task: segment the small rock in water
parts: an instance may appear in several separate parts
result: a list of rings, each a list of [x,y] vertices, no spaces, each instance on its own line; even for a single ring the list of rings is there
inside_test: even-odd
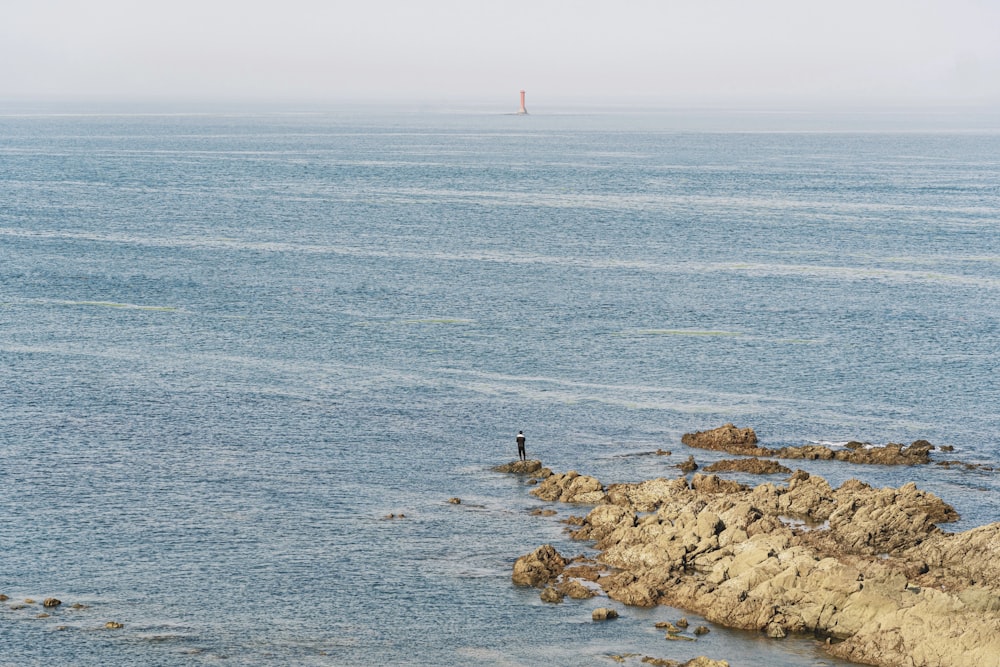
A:
[[[687,460],[677,466],[681,471],[686,473],[696,471],[699,466],[695,461],[693,455],[689,456]]]
[[[540,599],[545,602],[554,603],[561,603],[564,597],[563,593],[552,586],[547,586],[540,594]]]
[[[62,604],[61,600],[54,598],[46,598],[43,602],[43,607],[50,608],[57,607]]]
[[[693,631],[695,635],[702,635],[707,634],[711,631],[705,626],[699,626],[697,627],[696,627],[694,631]]]
[[[109,621],[103,626],[107,629],[120,629],[124,627],[122,623],[117,622],[113,621]]]
[[[784,629],[780,624],[771,622],[767,628],[767,637],[774,638],[778,639],[786,637],[786,633]]]
[[[613,609],[606,608],[600,607],[602,608],[597,608],[592,611],[592,620],[597,621],[603,621],[618,618],[618,612]]]
[[[676,625],[680,628],[685,629],[689,627],[689,623],[686,617],[683,617],[677,621]]]
[[[658,629],[664,630],[670,634],[678,634],[682,631],[672,623],[667,621],[668,622],[659,622],[654,625]]]
[[[457,497],[451,497],[448,502],[452,504],[456,504],[457,505],[462,503],[461,499]]]

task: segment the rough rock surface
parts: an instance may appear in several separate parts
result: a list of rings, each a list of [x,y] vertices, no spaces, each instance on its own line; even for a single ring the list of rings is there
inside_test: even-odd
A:
[[[808,633],[831,638],[829,652],[842,658],[874,665],[920,667],[977,667],[1000,662],[1000,523],[953,535],[942,532],[936,524],[958,519],[953,509],[936,496],[910,485],[879,490],[853,479],[834,489],[823,479],[798,470],[785,485],[765,484],[752,488],[709,475],[695,475],[689,484],[684,478],[603,487],[591,477],[584,485],[579,474],[552,475],[552,490],[543,497],[596,503],[572,537],[593,541],[600,554],[598,560],[615,571],[596,580],[610,598],[629,605],[663,604],[690,610],[715,623],[778,637],[788,633]],[[751,442],[751,436],[734,428],[727,438]]]
[[[539,477],[546,477],[551,474],[550,470],[544,468],[540,460],[528,460],[524,461],[518,460],[492,468],[494,472],[524,474]]]
[[[540,587],[556,579],[562,572],[566,565],[565,559],[550,545],[543,545],[531,553],[517,559],[513,568],[512,580],[515,585]]]
[[[530,493],[544,500],[581,503],[596,503],[602,500],[604,496],[603,486],[596,478],[582,475],[574,471],[566,473],[550,475]]]
[[[753,457],[745,459],[728,459],[716,462],[704,468],[703,472],[707,473],[728,472],[743,472],[753,474],[787,474],[792,472],[790,469],[775,461]]]
[[[756,456],[767,456],[768,450],[756,446],[758,440],[755,431],[751,428],[738,429],[732,423],[728,423],[723,426],[712,430],[686,434],[682,436],[681,442],[690,447]]]

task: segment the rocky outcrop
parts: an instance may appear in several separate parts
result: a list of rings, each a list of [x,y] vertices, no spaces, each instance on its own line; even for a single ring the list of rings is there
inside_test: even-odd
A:
[[[556,579],[562,572],[566,565],[566,560],[550,545],[543,545],[531,553],[517,559],[514,565],[512,576],[513,583],[517,585],[540,587]]]
[[[755,431],[751,428],[739,429],[730,422],[721,427],[707,431],[685,434],[681,438],[682,443],[690,447],[754,456],[767,456],[769,450],[755,446],[758,440]]]
[[[778,637],[793,632],[830,637],[829,651],[842,658],[875,665],[925,667],[970,667],[996,663],[1000,648],[1000,523],[955,535],[945,534],[936,524],[958,519],[953,509],[936,496],[908,484],[898,488],[877,489],[853,479],[834,489],[824,479],[798,470],[785,485],[765,484],[752,488],[709,475],[695,475],[689,484],[684,478],[610,486],[571,536],[595,542],[600,561],[615,571],[596,580],[608,597],[628,605],[667,605],[690,610],[715,623]],[[577,473],[556,487],[571,488]],[[576,498],[579,494],[559,492],[550,496]]]
[[[716,429],[682,435],[682,443],[690,447],[755,457],[771,457],[785,459],[824,460],[834,460],[852,463],[887,465],[909,465],[926,464],[931,461],[930,453],[935,447],[926,440],[916,440],[908,446],[891,442],[884,446],[875,446],[854,441],[850,442],[842,449],[833,449],[824,445],[808,445],[775,449],[758,446],[758,440],[753,428],[740,429],[728,423]]]
[[[604,498],[604,488],[596,478],[588,476],[583,476],[574,471],[566,473],[550,475],[530,493],[544,500],[572,503],[598,503]]]
[[[746,459],[728,459],[716,462],[704,468],[703,472],[707,473],[728,472],[741,472],[753,474],[787,474],[792,472],[790,469],[775,461],[753,457]]]
[[[548,468],[544,468],[540,460],[528,460],[524,461],[518,460],[491,468],[495,472],[529,475],[541,478],[546,477],[552,473]]]

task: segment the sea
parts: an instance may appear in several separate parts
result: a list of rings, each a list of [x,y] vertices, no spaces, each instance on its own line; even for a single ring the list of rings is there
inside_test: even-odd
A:
[[[755,429],[762,446],[929,441],[936,446],[930,466],[884,467],[808,461],[789,462],[838,484],[855,477],[880,488],[912,482],[952,503],[962,519],[943,528],[954,533],[1000,520],[1000,256],[1000,116],[934,112],[800,112],[569,108],[518,115],[480,106],[337,106],[290,109],[96,109],[0,106],[0,594],[0,665],[639,665],[643,656],[682,661],[703,655],[735,665],[840,666],[813,636],[776,639],[714,625],[681,609],[629,607],[603,597],[552,604],[510,582],[514,560],[547,543],[567,557],[596,555],[592,544],[570,540],[564,520],[590,508],[540,502],[526,479],[492,470],[516,458],[515,433],[525,431],[528,454],[556,472],[577,471],[609,484],[683,475],[677,466],[691,455],[702,466],[728,456],[682,446],[681,435],[730,423]],[[694,641],[667,641],[654,624],[684,617],[711,630]],[[620,611],[618,620],[595,624],[590,612],[605,605]],[[741,482],[782,484],[787,476],[736,476]]]

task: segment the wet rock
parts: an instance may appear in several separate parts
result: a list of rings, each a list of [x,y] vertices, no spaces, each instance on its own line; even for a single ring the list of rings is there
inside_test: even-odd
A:
[[[700,656],[682,664],[682,667],[729,667],[729,663],[726,661],[713,660],[703,656]]]
[[[550,545],[543,545],[531,553],[517,559],[513,569],[512,580],[515,585],[540,587],[556,579],[562,572],[566,565],[565,559]]]
[[[842,449],[833,449],[824,445],[808,445],[775,449],[758,446],[757,436],[752,428],[737,429],[731,422],[712,430],[687,434],[682,437],[682,444],[692,447],[755,457],[772,457],[784,459],[833,460],[863,464],[892,465],[914,465],[930,463],[930,453],[935,447],[926,440],[916,440],[908,446],[892,443],[880,447],[854,441],[850,442]]]
[[[496,472],[529,475],[539,475],[544,473],[548,469],[544,469],[540,460],[530,460],[522,461],[518,460],[491,468]]]
[[[556,585],[556,589],[562,594],[573,599],[588,599],[594,597],[598,592],[584,585],[578,581],[571,580],[561,582]]]
[[[745,459],[728,459],[716,462],[703,469],[704,473],[729,472],[740,472],[754,474],[786,474],[791,472],[790,469],[776,461],[754,457]]]
[[[756,434],[752,428],[739,429],[730,422],[721,427],[707,431],[685,434],[681,438],[682,443],[690,447],[741,454],[746,454],[754,456],[766,455],[756,445],[758,440]]]
[[[654,667],[679,667],[679,663],[668,659],[656,658],[649,656],[645,656],[640,660],[644,664],[652,665]]]
[[[677,466],[681,471],[686,473],[693,472],[699,468],[698,464],[695,461],[693,456],[689,456],[688,459],[681,463]]]
[[[43,599],[43,607],[50,608],[57,607],[63,603],[59,600],[53,597]]]
[[[695,635],[701,636],[709,633],[710,629],[705,626],[701,625],[696,627],[693,631]]]
[[[540,594],[540,599],[545,602],[552,603],[562,603],[564,596],[564,594],[553,586],[549,585],[542,590]]]
[[[456,497],[453,497],[448,500],[449,503],[458,505],[462,502],[460,498]]]
[[[592,620],[599,621],[609,620],[618,618],[618,612],[614,609],[601,607],[593,610],[592,613]]]
[[[121,629],[125,626],[121,623],[113,621],[109,621],[103,626],[107,629]]]
[[[9,596],[8,596],[5,594],[0,594],[0,602],[9,600]]]

